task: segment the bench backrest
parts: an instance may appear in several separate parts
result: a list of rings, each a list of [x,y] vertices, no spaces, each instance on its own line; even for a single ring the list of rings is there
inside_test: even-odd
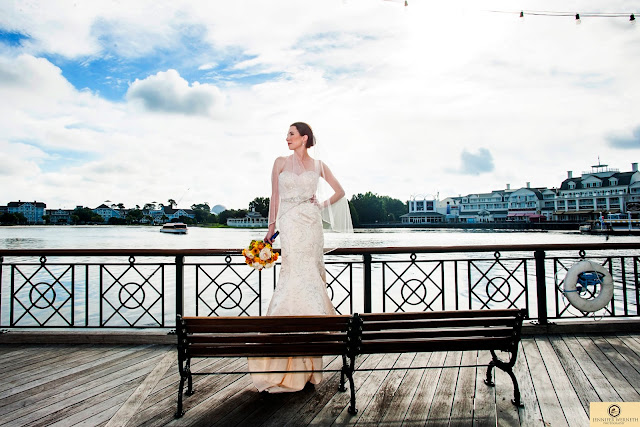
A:
[[[488,310],[414,312],[406,313],[375,313],[354,315],[361,320],[354,325],[362,330],[357,352],[361,354],[382,353],[395,353],[429,351],[472,350],[497,350],[512,351],[517,350],[523,320],[526,316],[526,310],[512,309],[494,309]]]
[[[338,315],[334,316],[281,316],[247,317],[177,317],[178,348],[191,357],[290,356],[314,356],[347,354],[347,331],[353,319],[350,315]]]

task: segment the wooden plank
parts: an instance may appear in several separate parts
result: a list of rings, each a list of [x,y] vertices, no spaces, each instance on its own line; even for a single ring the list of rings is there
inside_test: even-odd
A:
[[[568,426],[565,416],[555,392],[554,388],[544,363],[537,345],[534,339],[525,339],[521,341],[530,371],[535,392],[539,403],[542,416],[542,422],[554,426]]]
[[[588,411],[583,407],[582,403],[568,377],[564,367],[550,342],[548,337],[544,336],[536,337],[536,341],[542,358],[549,374],[552,383],[565,415],[568,424],[572,426],[583,426],[589,423],[589,418]]]
[[[436,389],[441,375],[444,369],[437,369],[437,367],[444,365],[447,356],[447,352],[436,352],[431,355],[428,364],[429,369],[425,369],[413,399],[405,416],[403,426],[411,426],[424,425],[430,410]]]
[[[452,406],[455,393],[459,368],[448,368],[444,369],[439,379],[436,391],[427,419],[426,426],[448,424],[450,420]],[[446,353],[445,365],[450,366],[459,365],[462,357],[462,352],[456,351]]]
[[[576,336],[577,339],[594,363],[599,369],[603,375],[613,387],[622,401],[640,401],[640,394],[629,382],[625,375],[619,371],[615,365],[595,342],[590,337],[584,336]],[[595,390],[601,395],[602,393],[600,387]]]
[[[188,396],[183,396],[183,408],[186,412],[182,418],[174,419],[177,406],[177,398],[178,388],[177,384],[170,390],[170,394],[166,396],[165,389],[161,394],[164,398],[153,405],[137,413],[127,425],[132,426],[190,425],[204,419],[209,419],[209,425],[221,414],[216,412],[221,405],[231,404],[229,399],[252,383],[247,374],[223,374],[221,375],[211,375],[199,377],[194,377],[194,386],[195,394]],[[231,360],[224,368],[229,370],[241,372],[247,369],[246,359],[236,358]],[[227,410],[231,406],[226,406]]]
[[[592,386],[595,392],[597,397],[594,401],[607,401],[614,402],[622,400],[620,396],[596,363],[575,336],[564,336],[563,340],[568,350],[572,355],[584,373],[587,379]]]
[[[264,424],[260,427],[289,425],[293,426],[304,425],[309,425],[317,415],[328,403],[334,396],[341,395],[348,399],[351,391],[348,380],[345,379],[346,392],[339,392],[338,387],[341,375],[337,372],[334,376],[330,377],[329,381],[321,383],[315,387],[316,391],[299,409],[293,404],[289,402],[284,410],[277,413]],[[358,368],[362,366],[367,357],[357,357],[354,367]],[[341,357],[337,359],[338,366],[341,366]]]
[[[308,424],[330,425],[342,412],[346,411],[350,403],[350,392],[346,393],[336,393]],[[382,359],[382,355],[378,354],[365,357],[359,356],[358,359],[363,358],[362,369],[376,368]],[[362,385],[368,378],[372,371],[356,371],[353,377],[356,391],[358,391]],[[356,392],[356,407],[360,409],[360,403]]]
[[[380,423],[382,425],[398,425],[402,423],[417,390],[424,372],[424,369],[412,369],[407,370],[390,403],[388,409]],[[417,353],[409,366],[415,368],[428,366],[429,360],[433,353]],[[413,353],[407,353],[408,356]]]
[[[47,363],[32,365],[14,365],[14,371],[16,373],[15,366],[19,366],[21,374],[13,376],[5,381],[0,388],[0,399],[23,389],[28,386],[36,386],[48,378],[54,378],[59,377],[61,373],[67,370],[76,370],[80,367],[92,366],[97,360],[101,360],[103,356],[108,357],[108,355],[118,351],[118,349],[111,349],[99,348],[87,349],[86,347],[79,351],[75,351],[65,350],[66,354],[57,358],[53,358],[51,363]]]
[[[276,426],[280,426],[292,423],[292,419],[302,417],[301,412],[306,412],[308,417],[308,411],[312,410],[314,415],[317,411],[337,392],[340,379],[340,374],[337,372],[328,372],[323,374],[323,378],[320,383],[312,386],[308,384],[302,392],[290,393],[286,393],[286,397],[278,402],[280,405],[274,403],[273,407],[265,406],[258,407],[241,423],[245,425]],[[342,365],[342,357],[334,357],[325,367],[325,369],[340,369]],[[301,425],[299,421],[295,424]]]
[[[589,380],[586,372],[568,347],[563,336],[555,335],[549,336],[549,341],[558,358],[560,363],[566,374],[586,414],[589,414],[590,408],[590,402],[598,402],[600,399],[595,389]]]
[[[521,341],[519,348],[518,358],[516,360],[516,364],[514,368],[514,373],[518,381],[521,395],[521,401],[524,406],[518,409],[520,425],[527,426],[540,425],[544,425],[539,403],[535,393],[532,376],[538,373],[531,370],[528,363],[527,356]],[[533,340],[533,338],[523,338],[526,340]]]
[[[636,353],[636,355],[640,356],[640,335],[634,334],[617,334],[618,338],[623,341],[626,345]]]
[[[389,374],[388,368],[394,366],[398,358],[399,354],[385,354],[376,367],[385,370],[373,371],[362,384],[362,385],[356,388],[356,398],[358,414],[350,414],[345,406],[344,410],[335,418],[334,425],[350,425],[357,424],[363,414],[370,410],[375,411],[381,409],[373,406],[373,398],[378,393],[381,386],[385,381]]]
[[[635,368],[634,364],[637,364],[637,359],[633,357],[634,353],[625,345],[613,340],[613,344],[603,337],[593,337],[592,339],[594,342],[601,350],[635,390],[636,392],[640,392],[640,372]],[[629,359],[634,362],[631,364]]]
[[[473,421],[474,405],[474,399],[477,392],[476,388],[476,381],[477,371],[476,367],[461,367],[459,371],[452,407],[449,426],[467,426],[471,425]],[[467,351],[462,354],[461,365],[475,365],[477,362],[478,351]]]
[[[19,423],[30,420],[35,417],[39,418],[49,413],[55,413],[73,405],[80,403],[84,400],[107,392],[123,383],[147,374],[162,355],[158,354],[156,357],[145,360],[145,361],[113,373],[107,376],[103,376],[96,386],[91,388],[81,387],[69,391],[35,403],[29,407],[14,411],[4,416],[0,422],[11,422],[15,421]],[[138,383],[143,380],[139,379]]]
[[[75,402],[70,402],[59,409],[34,413],[32,419],[25,419],[26,423],[31,427],[42,427],[54,425],[65,426],[76,425],[91,416],[109,410],[115,404],[123,402],[140,381],[138,377],[119,384],[109,389],[107,393],[100,393]],[[111,413],[117,411],[116,406]]]
[[[415,353],[404,353],[398,358],[393,367],[395,370],[389,372],[379,388],[374,394],[370,404],[362,413],[360,417],[356,422],[357,425],[380,425],[390,408],[400,385],[408,370],[397,369],[404,367],[409,367],[415,357]]]
[[[166,373],[170,366],[175,364],[177,359],[177,352],[174,347],[170,347],[165,350],[166,354],[154,368],[152,371],[129,397],[107,424],[108,427],[119,427],[126,424],[138,410],[143,402],[162,377]]]
[[[474,389],[475,389],[473,417],[473,425],[482,427],[487,426],[496,426],[496,401],[495,388],[485,384],[487,366],[479,366],[476,370],[475,383]],[[492,357],[489,351],[479,351],[477,354],[477,364],[488,364]]]
[[[141,350],[134,352],[135,348],[114,354],[115,360],[107,358],[90,369],[83,370],[76,374],[65,372],[65,376],[55,378],[39,386],[28,389],[0,400],[0,415],[3,416],[16,410],[28,411],[36,405],[42,404],[49,399],[53,402],[59,399],[64,395],[70,395],[81,392],[85,388],[89,388],[100,385],[104,381],[104,377],[114,372],[118,372],[149,358],[149,354],[153,350],[145,347]],[[131,358],[124,357],[131,351]]]

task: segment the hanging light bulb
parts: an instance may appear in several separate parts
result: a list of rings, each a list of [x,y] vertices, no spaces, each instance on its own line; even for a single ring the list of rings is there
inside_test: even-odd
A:
[[[634,14],[631,14],[630,17],[630,22],[635,24],[635,18]]]
[[[520,21],[524,21],[524,15],[523,11],[521,11],[519,17],[520,17]]]
[[[575,15],[576,22],[577,26],[579,24],[581,24],[581,22],[580,15],[578,14]]]

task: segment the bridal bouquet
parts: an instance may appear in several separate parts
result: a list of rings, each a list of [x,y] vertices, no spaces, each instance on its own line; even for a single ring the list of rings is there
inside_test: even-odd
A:
[[[242,254],[244,255],[246,264],[247,264],[257,270],[259,270],[272,267],[275,262],[278,258],[279,254],[273,251],[271,244],[265,242],[261,240],[252,240],[248,248],[243,249]]]

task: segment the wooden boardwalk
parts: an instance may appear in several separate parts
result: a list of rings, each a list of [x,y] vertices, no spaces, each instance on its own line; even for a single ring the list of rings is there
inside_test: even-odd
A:
[[[540,335],[523,337],[515,371],[519,381],[524,408],[517,409],[510,402],[514,392],[509,377],[496,369],[496,387],[490,388],[483,383],[486,367],[471,367],[438,369],[385,371],[363,371],[355,374],[359,412],[355,417],[347,413],[349,394],[337,392],[338,373],[328,373],[322,383],[297,393],[269,395],[256,392],[248,375],[211,375],[194,377],[195,394],[184,399],[187,412],[183,418],[175,419],[178,376],[175,347],[168,345],[57,345],[0,344],[0,426],[84,425],[89,426],[203,426],[364,425],[413,426],[417,425],[584,426],[589,424],[589,403],[593,401],[640,401],[640,333],[602,335]],[[365,368],[427,364],[434,367],[461,363],[465,365],[488,362],[491,356],[484,352],[446,352],[427,354],[375,355],[358,359],[358,363]],[[241,359],[195,360],[193,371],[246,370],[246,360]],[[331,368],[339,368],[339,361],[325,358]]]

